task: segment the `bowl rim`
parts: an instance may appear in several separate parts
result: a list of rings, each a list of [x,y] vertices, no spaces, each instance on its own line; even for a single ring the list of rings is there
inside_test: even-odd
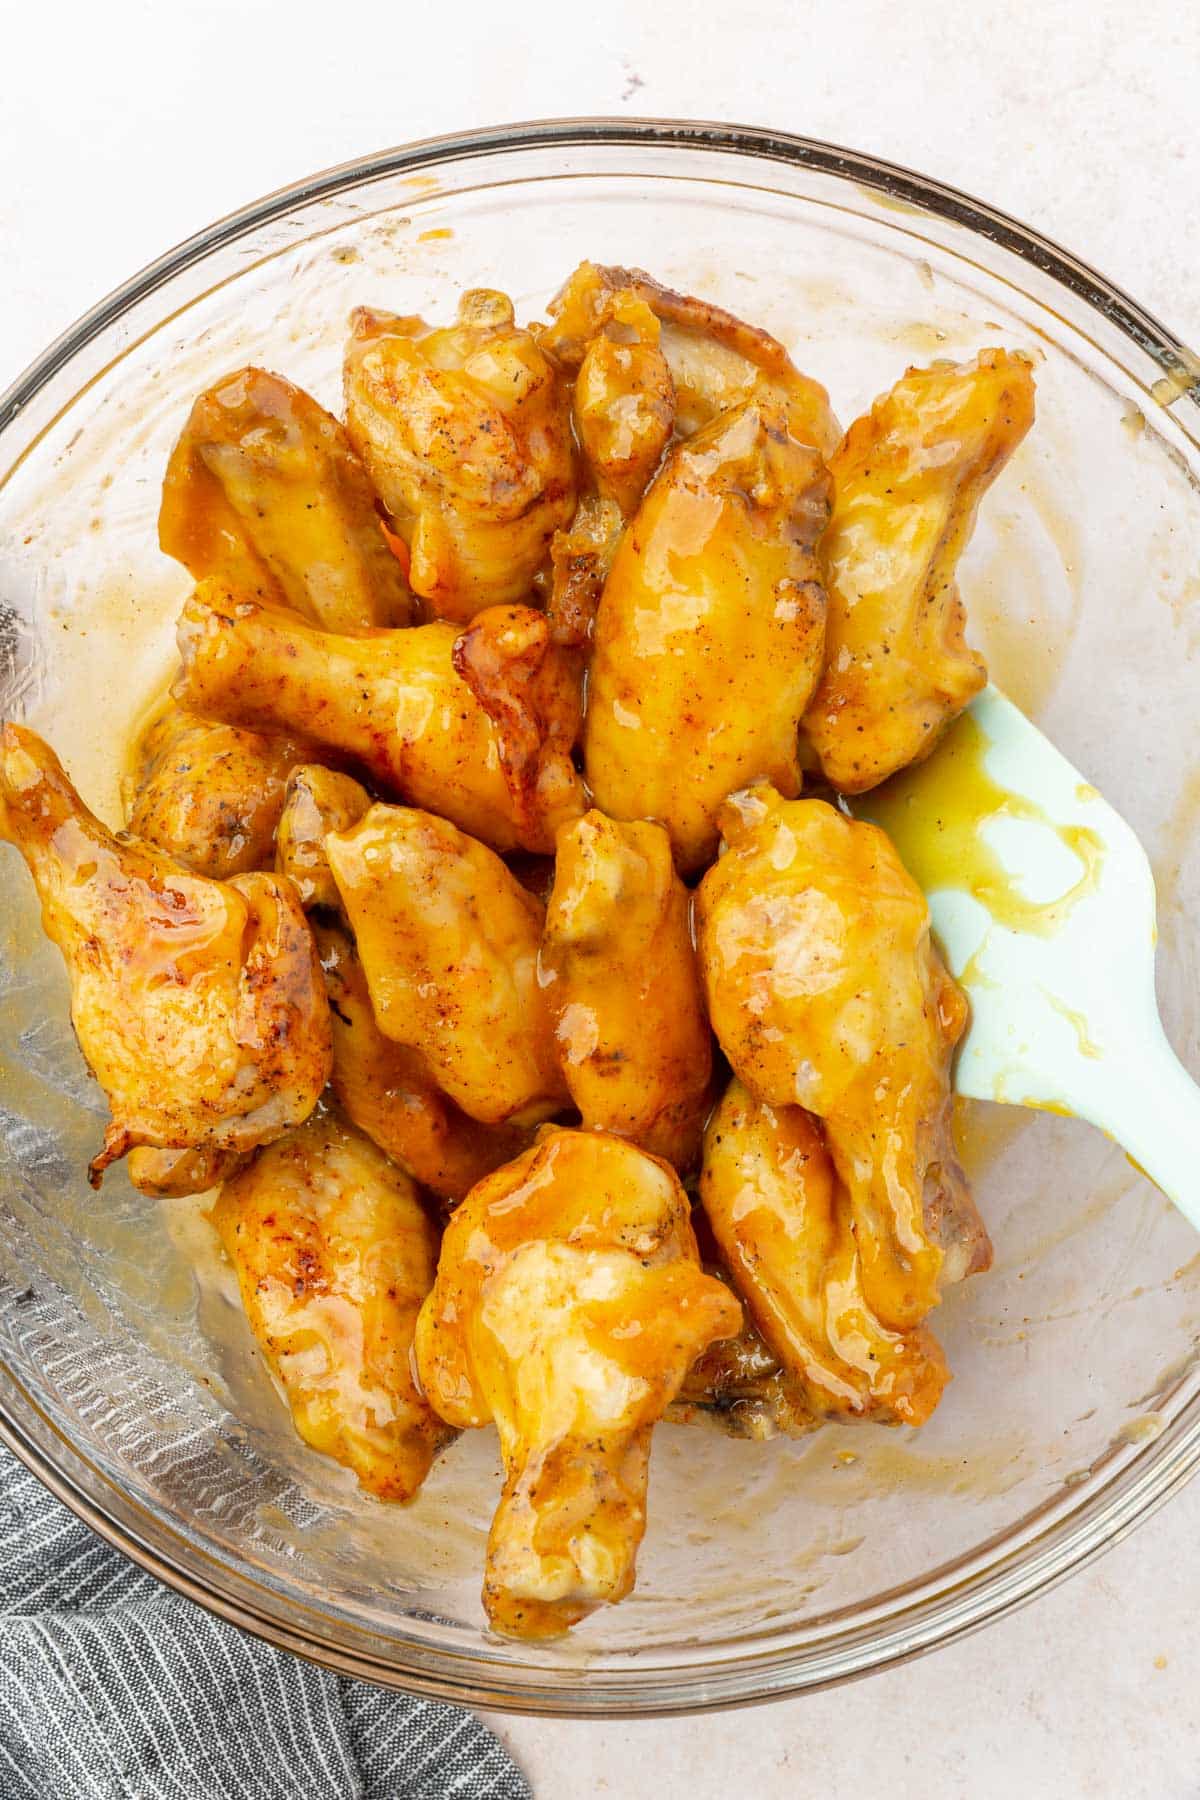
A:
[[[253,1597],[274,1592],[238,1570],[224,1570],[208,1585],[126,1519],[107,1511],[9,1410],[9,1393],[39,1414],[36,1402],[6,1368],[5,1392],[0,1392],[0,1441],[102,1539],[177,1592],[271,1645],[341,1674],[456,1703],[548,1716],[661,1716],[765,1702],[829,1687],[899,1664],[971,1633],[1043,1593],[1120,1540],[1184,1484],[1200,1465],[1200,1425],[1178,1417],[1161,1439],[1153,1468],[1129,1458],[1080,1510],[1062,1519],[1048,1506],[1028,1519],[1024,1538],[972,1578],[966,1566],[988,1551],[983,1544],[961,1560],[962,1578],[888,1616],[882,1631],[868,1624],[813,1652],[774,1648],[744,1656],[719,1671],[699,1665],[588,1678],[588,1671],[527,1670],[515,1685],[501,1662],[425,1647],[408,1667],[304,1631]],[[1015,218],[947,184],[863,152],[774,129],[709,121],[598,116],[521,122],[424,138],[345,162],[273,191],[186,238],[101,299],[48,345],[0,396],[0,437],[35,397],[92,340],[163,285],[219,248],[305,205],[390,176],[504,152],[597,147],[671,148],[727,153],[830,175],[979,235],[1047,276],[1101,316],[1151,359],[1167,382],[1161,401],[1188,438],[1200,448],[1200,361],[1180,338],[1099,271]],[[166,1520],[155,1535],[185,1541]]]

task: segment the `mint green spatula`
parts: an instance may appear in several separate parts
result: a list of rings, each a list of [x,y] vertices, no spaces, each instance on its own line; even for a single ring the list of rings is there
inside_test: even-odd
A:
[[[853,802],[854,813],[885,826],[929,900],[933,924],[950,968],[969,996],[973,1016],[957,1058],[955,1086],[964,1095],[1078,1115],[1105,1130],[1200,1229],[1200,1091],[1171,1050],[1159,1019],[1154,991],[1155,889],[1146,854],[1129,826],[1010,701],[988,686],[927,762]]]

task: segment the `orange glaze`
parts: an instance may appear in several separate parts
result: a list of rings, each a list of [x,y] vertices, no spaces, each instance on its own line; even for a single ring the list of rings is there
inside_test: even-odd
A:
[[[782,411],[767,402],[751,401],[673,450],[617,548],[597,614],[585,733],[586,774],[598,808],[617,819],[654,818],[667,828],[681,871],[696,870],[713,857],[718,840],[716,813],[728,793],[754,779],[769,777],[786,793],[798,792],[797,727],[822,668],[825,605],[814,548],[828,516],[829,479],[819,456],[790,437]]]
[[[949,1375],[944,1358],[933,1336],[922,1325],[906,1331],[888,1330],[875,1315],[864,1292],[850,1199],[835,1172],[816,1120],[799,1106],[774,1108],[756,1099],[736,1080],[715,1112],[706,1133],[701,1199],[723,1258],[756,1325],[786,1371],[798,1381],[815,1416],[841,1415],[915,1425],[923,1423],[936,1406]]]
[[[206,717],[269,732],[303,731],[316,744],[356,759],[382,786],[442,815],[501,850],[542,848],[541,842],[523,845],[518,813],[504,775],[496,734],[489,718],[452,665],[457,628],[444,622],[347,636],[322,631],[289,612],[259,604],[214,582],[202,582],[183,608],[178,631],[183,670],[174,692],[181,704]]]
[[[913,1328],[938,1301],[942,1285],[988,1265],[991,1249],[953,1150],[949,1063],[967,1020],[967,1004],[931,944],[927,904],[882,830],[850,820],[821,800],[786,801],[765,784],[733,797],[720,814],[727,851],[703,878],[696,901],[698,944],[710,1015],[719,1042],[739,1078],[772,1107],[800,1105],[822,1118],[834,1164],[851,1197],[865,1297],[880,1320],[894,1331]]]
[[[686,1170],[697,1160],[704,1120],[711,1105],[712,1047],[690,928],[690,896],[673,868],[669,837],[661,827],[645,822],[618,824],[593,811],[559,834],[554,878],[539,961],[539,975],[554,1021],[558,1052],[567,1084],[586,1127],[611,1130]]]
[[[167,467],[159,523],[160,546],[198,578],[214,577],[257,598],[292,607],[331,631],[409,623],[414,608],[403,565],[388,551],[376,495],[342,425],[304,392],[281,377],[250,366],[227,377],[197,399]]]
[[[676,1395],[692,1362],[711,1342],[738,1333],[741,1310],[729,1290],[700,1270],[686,1196],[669,1166],[606,1134],[547,1127],[530,1151],[477,1186],[452,1216],[443,1243],[436,1284],[419,1317],[414,1347],[422,1386],[441,1416],[463,1428],[496,1420],[507,1477],[489,1539],[483,1598],[492,1627],[515,1636],[540,1637],[562,1632],[600,1604],[621,1599],[633,1585],[637,1547],[644,1532],[650,1429]]]

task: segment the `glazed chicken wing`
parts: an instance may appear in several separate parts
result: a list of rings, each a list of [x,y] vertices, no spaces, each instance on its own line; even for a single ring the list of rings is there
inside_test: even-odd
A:
[[[556,1058],[549,1011],[536,974],[544,910],[494,853],[444,820],[414,809],[376,805],[352,831],[327,835],[324,847],[357,943],[376,1019],[383,1034],[421,1053],[438,1084],[466,1113],[487,1124],[531,1124],[560,1111],[569,1099]]]
[[[711,1099],[711,1041],[690,929],[690,896],[673,868],[669,836],[652,823],[617,823],[594,811],[560,833],[540,960],[540,977],[554,1021],[557,1045],[565,1079],[586,1127],[614,1132],[684,1169],[694,1163]]]
[[[600,597],[621,539],[623,525],[621,512],[615,502],[588,495],[582,499],[569,528],[556,533],[551,544],[551,587],[545,611],[553,643],[580,650],[591,645]]]
[[[81,1049],[109,1100],[113,1118],[90,1172],[96,1184],[109,1164],[140,1144],[164,1150],[244,1151],[277,1137],[310,1113],[328,1077],[331,1060],[329,1014],[315,946],[291,885],[266,874],[241,874],[222,884],[194,874],[155,850],[113,835],[85,808],[54,754],[33,732],[11,723],[0,733],[0,834],[20,849],[38,885],[44,928],[62,952],[72,983],[72,1019]]]
[[[939,364],[912,370],[851,427],[830,463],[836,496],[821,554],[829,600],[827,667],[805,719],[805,729],[830,783],[845,792],[863,792],[932,751],[940,735],[987,681],[983,661],[964,641],[966,617],[954,575],[982,497],[1034,420],[1034,382],[1027,357],[988,349],[970,365]]]
[[[500,850],[551,851],[559,816],[538,805],[532,842],[520,821],[530,813],[524,788],[514,795],[504,771],[497,728],[454,667],[455,628],[445,623],[347,636],[321,631],[289,612],[259,605],[215,584],[202,582],[184,607],[177,634],[184,668],[175,690],[177,700],[203,716],[267,732],[304,732],[313,742],[358,761],[383,787],[441,814]],[[558,759],[549,757],[564,815],[575,817],[583,807],[577,784],[566,781]],[[546,729],[560,732],[560,714],[550,713]],[[568,653],[548,645],[549,664]]]
[[[412,586],[437,616],[465,622],[487,606],[524,601],[547,558],[551,536],[574,512],[575,488],[569,403],[559,372],[528,332],[515,324],[512,303],[501,293],[480,289],[463,294],[456,325],[431,331],[421,320],[361,310],[355,313],[345,369],[347,420],[351,438],[410,548]]]
[[[539,333],[542,342],[569,370],[580,367],[596,339],[610,333],[611,321],[640,303],[659,321],[658,347],[672,381],[675,431],[685,438],[750,399],[762,400],[785,414],[791,436],[827,456],[833,451],[840,434],[823,387],[797,369],[782,344],[763,330],[741,320],[711,302],[668,289],[641,270],[600,266],[584,261],[550,304],[551,324]]]
[[[225,1184],[211,1216],[237,1275],[247,1318],[272,1372],[284,1390],[296,1430],[307,1444],[351,1469],[364,1489],[384,1500],[406,1501],[416,1493],[450,1432],[417,1389],[409,1362],[417,1312],[433,1285],[439,1239],[410,1179],[338,1115],[319,1110],[305,1125],[258,1154],[248,1168]]]
[[[204,721],[170,702],[152,718],[138,745],[128,787],[128,823],[131,833],[163,850],[190,869],[216,880],[272,865],[274,834],[280,817],[288,772],[306,753],[298,742]]]
[[[936,1405],[948,1376],[940,1349],[925,1326],[898,1331],[883,1326],[866,1299],[849,1195],[837,1176],[816,1120],[800,1106],[773,1107],[756,1099],[735,1080],[715,1112],[706,1133],[700,1196],[716,1241],[740,1295],[766,1343],[802,1391],[815,1418],[841,1415],[916,1425],[924,1422]]]
[[[797,728],[823,665],[825,603],[814,549],[828,517],[829,479],[819,455],[792,439],[779,410],[753,400],[676,448],[655,480],[617,551],[597,614],[585,734],[586,773],[598,808],[616,819],[656,818],[668,831],[682,871],[701,868],[717,849],[717,810],[731,790],[764,776],[792,795],[799,790]]]
[[[660,323],[650,308],[631,290],[617,290],[606,305],[604,316],[583,352],[574,387],[573,414],[580,443],[600,495],[616,503],[627,518],[634,513],[672,435],[675,416],[675,392],[670,369],[660,345]]]
[[[721,814],[727,851],[705,876],[696,899],[698,945],[712,1025],[735,1073],[758,1097],[775,1108],[799,1105],[822,1118],[834,1166],[850,1197],[864,1297],[878,1320],[892,1330],[910,1330],[938,1302],[940,1287],[989,1265],[991,1249],[957,1161],[951,1137],[950,1062],[967,1017],[966,1001],[932,947],[926,901],[881,829],[851,821],[821,800],[786,801],[765,785],[734,796]]]
[[[436,1284],[418,1320],[415,1355],[423,1389],[445,1420],[462,1428],[497,1423],[506,1481],[490,1534],[483,1598],[491,1626],[512,1636],[543,1637],[561,1633],[603,1603],[621,1600],[633,1587],[636,1553],[643,1534],[650,1435],[696,1357],[712,1341],[738,1333],[741,1307],[727,1288],[700,1270],[685,1195],[668,1166],[607,1134],[548,1129],[524,1156],[478,1185],[453,1215],[445,1235]]]
[[[500,606],[481,611],[454,644],[453,665],[491,721],[522,845],[553,851],[559,827],[584,811],[583,787],[571,754],[580,734],[582,719],[582,663],[552,641],[550,624],[543,614],[528,607]]]
[[[318,764],[298,764],[288,775],[275,841],[275,865],[278,872],[291,878],[305,911],[317,908],[339,911],[342,903],[324,849],[324,837],[331,831],[347,831],[361,819],[373,804],[369,792],[350,776]]]
[[[341,424],[301,390],[279,376],[251,366],[229,376],[197,399],[167,467],[159,523],[161,549],[181,561],[196,579],[214,577],[260,599],[289,605],[331,631],[409,623],[414,606],[403,567],[389,549],[372,485]]]
[[[528,1141],[528,1133],[506,1126],[486,1126],[469,1117],[440,1090],[422,1054],[383,1035],[375,1019],[365,976],[324,847],[326,834],[350,830],[373,804],[365,790],[346,776],[315,765],[298,767],[290,777],[276,844],[277,868],[292,879],[305,906],[318,912],[312,923],[330,1002],[333,1054],[330,1087],[349,1119],[412,1177],[443,1199],[459,1200],[478,1180],[519,1152]]]

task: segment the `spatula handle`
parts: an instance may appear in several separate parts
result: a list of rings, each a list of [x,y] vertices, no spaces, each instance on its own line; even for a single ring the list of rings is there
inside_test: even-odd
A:
[[[1133,1161],[1181,1211],[1196,1228],[1200,1230],[1200,1087],[1182,1066],[1165,1037],[1157,1034],[1143,1045],[1115,1104],[1111,1090],[1106,1099],[1103,1122],[1107,1130],[1117,1139]]]

